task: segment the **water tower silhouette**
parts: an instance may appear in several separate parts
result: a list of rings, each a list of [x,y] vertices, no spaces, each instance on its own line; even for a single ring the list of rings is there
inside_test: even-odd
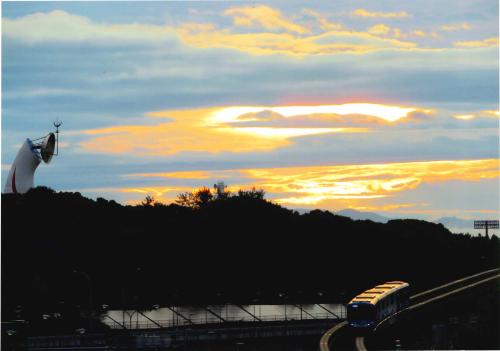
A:
[[[63,123],[55,120],[54,125],[56,129],[55,133],[52,132],[41,138],[30,140],[28,137],[21,147],[12,165],[6,180],[4,189],[4,193],[25,193],[34,186],[34,174],[41,160],[48,164],[54,155],[58,155],[58,140],[59,128]]]

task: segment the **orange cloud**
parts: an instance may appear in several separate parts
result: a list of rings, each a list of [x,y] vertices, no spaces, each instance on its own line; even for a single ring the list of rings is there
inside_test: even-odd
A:
[[[422,30],[418,29],[413,30],[406,33],[401,31],[399,28],[392,27],[382,23],[371,26],[365,31],[360,31],[350,30],[341,24],[329,21],[319,13],[310,9],[302,9],[302,13],[303,13],[316,19],[321,29],[333,33],[349,32],[361,36],[383,39],[394,38],[398,39],[414,37],[425,37],[426,33]],[[408,45],[410,42],[400,42],[407,44],[407,48],[416,47],[416,44],[412,43],[414,45]],[[400,44],[402,49],[404,45]]]
[[[485,111],[480,111],[484,114],[488,116],[490,116],[498,118],[500,117],[500,111],[498,110],[483,110]]]
[[[383,24],[377,24],[379,25],[375,25],[369,28],[368,31],[370,34],[379,35],[388,35],[391,30],[392,29],[388,26]]]
[[[170,155],[185,151],[217,153],[225,151],[232,152],[268,151],[280,147],[288,145],[290,138],[301,136],[345,132],[363,132],[367,129],[359,128],[286,128],[268,127],[240,128],[227,125],[224,120],[218,120],[219,116],[224,116],[225,108],[210,108],[204,109],[150,112],[149,117],[169,117],[171,122],[139,126],[135,125],[110,127],[83,131],[92,138],[80,144],[87,151],[116,154],[120,153],[134,153],[144,155]],[[235,109],[243,112],[247,109],[234,107],[228,109]],[[238,117],[238,113],[234,117]]]
[[[307,8],[302,10],[303,13],[309,16],[316,18],[319,24],[321,29],[328,31],[332,30],[336,31],[345,29],[343,25],[342,24],[329,21],[323,16],[319,13],[313,10]]]
[[[336,166],[305,167],[248,170],[248,176],[256,180],[256,186],[260,186],[271,192],[296,194],[279,198],[278,202],[286,204],[318,204],[327,200],[346,199],[365,199],[383,197],[406,190],[415,188],[424,182],[448,181],[454,179],[469,181],[478,181],[484,179],[499,178],[499,159],[489,160],[433,161],[400,163]]]
[[[352,15],[358,17],[366,17],[387,18],[401,18],[408,17],[409,15],[406,11],[394,12],[371,12],[367,10],[361,8],[353,11],[352,10]]]
[[[466,23],[460,23],[462,24],[457,24],[443,25],[439,28],[443,31],[449,31],[468,30],[472,28],[472,27],[470,24]]]
[[[116,154],[133,153],[141,155],[170,155],[182,152],[200,152],[217,153],[225,151],[232,152],[268,151],[289,144],[285,137],[280,139],[264,138],[256,139],[250,135],[231,133],[229,128],[225,129],[203,126],[179,119],[170,123],[162,123],[151,126],[137,126],[111,127],[86,131],[91,135],[100,135],[80,144],[87,151]]]
[[[347,104],[310,106],[245,106],[219,107],[189,110],[174,110],[151,112],[146,116],[159,119],[168,118],[169,122],[152,125],[130,125],[109,127],[83,131],[86,135],[91,136],[90,140],[82,142],[81,146],[87,151],[116,154],[132,153],[143,155],[170,155],[182,152],[207,152],[211,153],[228,152],[251,152],[267,151],[288,145],[294,137],[334,133],[359,133],[368,132],[368,128],[356,127],[310,127],[298,125],[291,127],[267,127],[238,125],[238,123],[251,121],[252,117],[242,118],[249,114],[267,111],[275,112],[284,118],[293,118],[297,116],[319,114],[334,114],[343,115],[360,114],[374,117],[393,122],[405,117],[412,112],[427,111],[418,108],[365,103],[351,103]]]
[[[213,26],[202,24],[197,25],[193,24],[185,25],[173,29],[185,44],[200,48],[230,48],[256,55],[283,54],[295,56],[332,54],[339,53],[365,53],[373,51],[388,49],[411,49],[416,47],[415,43],[386,38],[367,32],[346,29],[343,25],[331,22],[315,11],[303,8],[302,13],[316,18],[323,32],[311,34],[309,29],[303,26],[285,19],[278,10],[265,6],[239,7],[226,10],[223,15],[233,16],[233,22],[236,27],[244,26],[249,27],[261,27],[268,32],[255,32],[243,33],[233,30],[233,28],[217,29]],[[284,31],[280,33],[272,32],[280,29]]]
[[[476,118],[477,117],[473,114],[456,114],[458,115],[453,115],[454,118],[458,119],[467,120]]]
[[[395,38],[399,39],[412,38],[421,38],[427,35],[424,31],[418,29],[406,32],[403,32],[400,28],[391,27],[385,24],[377,24],[368,28],[367,32],[372,35],[384,38]]]
[[[302,34],[310,31],[305,27],[294,23],[284,18],[280,11],[267,6],[259,5],[261,6],[245,7],[234,7],[224,11],[224,15],[233,17],[233,23],[237,26],[247,26],[245,27],[260,26],[269,30],[273,30],[282,29],[289,32],[292,32]]]
[[[341,29],[330,30],[319,34],[304,36],[296,36],[289,33],[271,33],[267,32],[253,33],[234,33],[230,29],[214,30],[206,30],[181,27],[176,30],[183,43],[198,48],[226,48],[235,49],[255,55],[283,54],[292,56],[319,55],[342,53],[364,53],[387,49],[411,49],[417,47],[415,43],[379,37],[366,32],[352,31]]]
[[[489,38],[481,40],[471,41],[459,41],[454,43],[454,46],[460,48],[474,48],[487,47],[498,46],[499,44],[499,38],[497,37],[492,37],[494,38]]]
[[[496,110],[484,110],[479,112],[464,114],[457,114],[453,115],[454,118],[459,119],[465,120],[469,120],[477,118],[495,118],[495,119],[500,117],[500,111]]]

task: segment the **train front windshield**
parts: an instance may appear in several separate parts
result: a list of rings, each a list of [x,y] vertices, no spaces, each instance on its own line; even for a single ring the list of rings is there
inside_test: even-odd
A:
[[[374,323],[376,316],[375,309],[373,305],[366,303],[353,303],[348,305],[347,314],[348,312],[348,319],[351,326],[360,326],[358,327],[368,326]]]

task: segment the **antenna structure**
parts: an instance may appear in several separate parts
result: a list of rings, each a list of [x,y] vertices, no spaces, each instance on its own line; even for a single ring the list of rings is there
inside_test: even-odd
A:
[[[53,124],[56,129],[55,134],[56,132],[56,153],[54,155],[58,156],[58,140],[59,128],[62,124],[62,121],[61,121],[57,119],[53,122]]]
[[[217,196],[221,198],[224,196],[225,190],[227,187],[224,182],[221,181],[216,184],[214,184],[214,188],[217,193]]]

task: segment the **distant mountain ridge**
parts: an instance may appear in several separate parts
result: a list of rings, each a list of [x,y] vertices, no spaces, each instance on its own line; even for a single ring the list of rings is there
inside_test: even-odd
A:
[[[433,220],[433,222],[442,224],[446,227],[453,232],[456,232],[457,228],[459,231],[468,232],[472,232],[474,226],[473,225],[473,220],[468,220],[456,217],[443,217]]]
[[[354,220],[370,220],[376,222],[383,223],[387,223],[387,222],[392,219],[375,213],[369,212],[358,211],[353,209],[344,209],[337,212],[335,213],[338,215],[349,217]]]
[[[450,216],[448,217],[443,217],[432,220],[427,220],[430,222],[439,223],[444,225],[448,229],[453,232],[473,232],[473,220],[471,220],[455,217]],[[349,217],[354,220],[370,220],[376,222],[382,223],[386,223],[393,218],[391,218],[380,215],[376,213],[359,211],[352,209],[344,209],[336,212],[337,216],[338,215]]]
[[[471,220],[450,216],[448,217],[442,217],[435,219],[431,220],[427,220],[428,222],[439,223],[443,225],[452,232],[457,233],[473,233],[473,220]],[[370,220],[374,222],[386,223],[392,219],[396,219],[376,214],[378,213],[360,211],[353,209],[344,209],[333,213],[338,215],[348,217],[354,220]],[[297,209],[295,210],[302,214],[309,212],[309,209]]]

